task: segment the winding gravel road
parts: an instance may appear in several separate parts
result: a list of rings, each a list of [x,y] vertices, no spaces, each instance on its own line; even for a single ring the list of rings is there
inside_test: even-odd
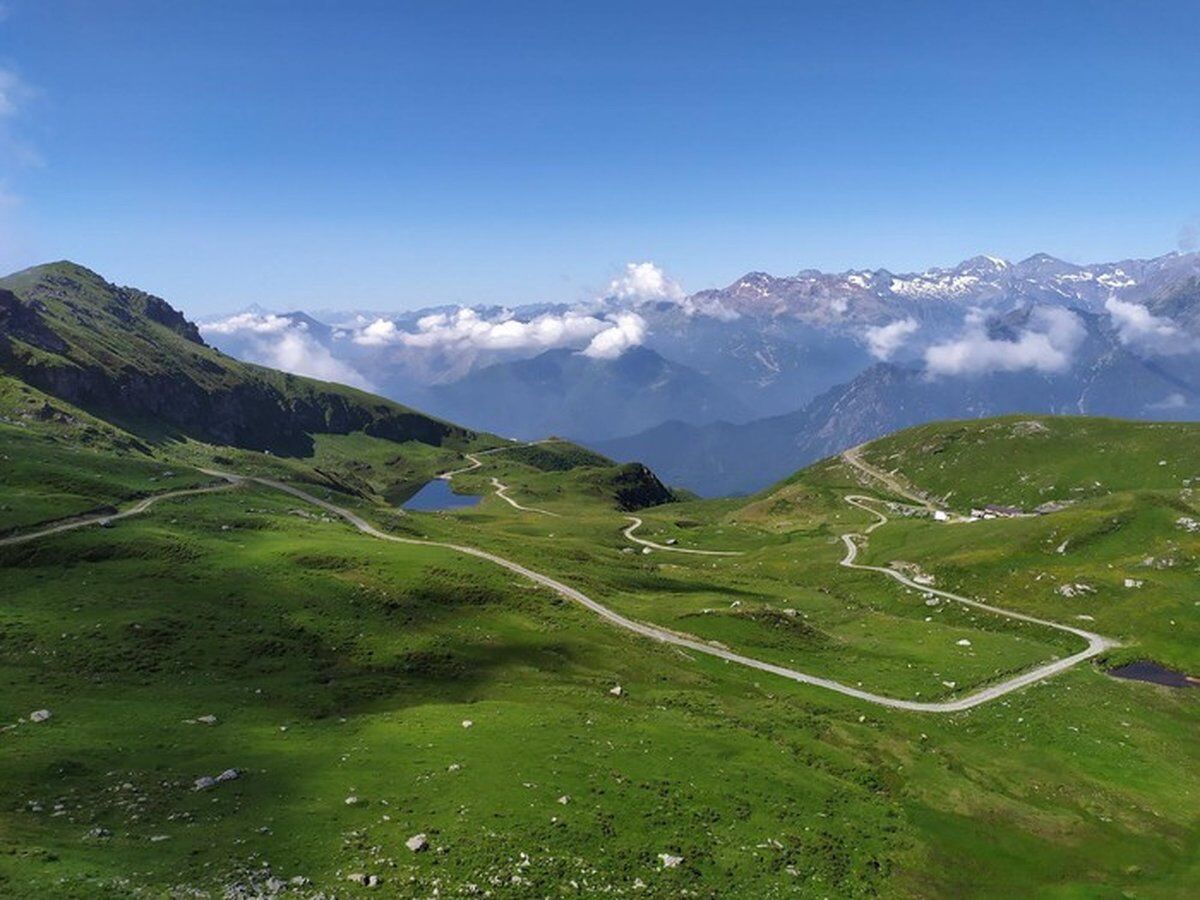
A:
[[[922,702],[897,699],[873,693],[832,680],[750,657],[655,626],[630,619],[560,581],[493,553],[465,545],[401,537],[380,531],[356,513],[314,496],[292,485],[259,477],[246,477],[250,481],[285,492],[337,515],[370,536],[396,543],[443,548],[485,560],[550,589],[590,610],[608,622],[631,632],[662,642],[712,656],[798,682],[822,688],[888,708],[920,712],[951,713],[971,709],[1063,671],[1117,644],[1102,636],[991,606],[953,594],[920,585],[889,569],[855,564],[857,553],[856,534],[842,535],[848,551],[841,562],[844,566],[881,572],[911,587],[1012,618],[1047,626],[1072,633],[1088,641],[1087,649],[1064,659],[1054,661],[966,696],[943,702]],[[864,498],[852,496],[847,501],[877,516],[877,521],[866,529],[868,533],[888,521],[886,516],[861,502]],[[203,469],[208,474],[236,481],[240,476]]]
[[[450,482],[454,476],[476,470],[484,465],[478,456],[494,454],[519,447],[532,446],[543,443],[548,443],[548,440],[544,440],[499,447],[473,454],[469,453],[462,454],[469,461],[471,465],[439,474],[437,478]],[[537,508],[525,506],[508,496],[509,486],[492,477],[491,482],[495,495],[516,509],[554,517],[560,517],[559,513]]]
[[[875,516],[877,520],[860,534],[852,533],[841,535],[847,551],[840,563],[844,567],[878,572],[914,589],[1006,617],[1060,630],[1082,638],[1087,644],[1086,649],[959,698],[942,702],[921,702],[891,698],[828,679],[750,657],[655,626],[630,619],[564,583],[491,552],[460,544],[403,537],[382,532],[356,513],[315,496],[295,486],[272,479],[201,469],[206,474],[225,480],[226,484],[170,492],[143,499],[127,510],[108,516],[92,516],[0,540],[0,545],[20,543],[109,520],[118,520],[143,513],[156,503],[176,497],[213,492],[244,483],[256,483],[290,495],[336,515],[369,536],[394,543],[441,548],[484,560],[550,589],[588,609],[611,624],[644,637],[892,709],[933,713],[952,713],[971,709],[1058,674],[1116,645],[1114,641],[1094,633],[985,604],[972,599],[916,583],[899,572],[890,569],[856,563],[859,547],[857,541],[888,521],[886,515],[869,505],[874,499],[859,495],[846,496],[846,502]],[[713,555],[733,553],[729,551],[688,551],[684,548],[660,547],[664,549]],[[626,536],[639,543],[645,543],[629,533],[642,523],[638,520],[626,529]],[[472,458],[474,464],[463,471],[469,471],[483,464]]]
[[[184,489],[158,494],[142,499],[126,510],[111,514],[99,514],[77,518],[35,531],[16,535],[0,539],[0,546],[13,545],[84,527],[96,525],[102,522],[112,522],[143,513],[156,503],[178,497],[209,493],[231,488],[236,482],[235,476],[221,475],[228,483],[198,488]]]
[[[846,553],[840,563],[844,567],[881,573],[910,588],[1005,617],[1044,626],[1080,637],[1087,642],[1087,647],[1078,653],[1034,668],[1014,677],[958,699],[942,703],[926,704],[895,700],[891,705],[901,708],[928,711],[957,711],[974,707],[1066,670],[1109,649],[1118,646],[1117,642],[1095,633],[994,606],[946,591],[920,584],[893,569],[856,563],[859,547],[855,539],[861,536],[856,534],[843,534],[841,538],[846,547]],[[848,495],[844,499],[852,505],[876,516],[877,520],[865,529],[864,536],[889,521],[885,515],[867,504],[879,500],[859,495]]]
[[[739,556],[744,554],[740,551],[719,551],[685,548],[657,543],[649,540],[637,537],[632,533],[643,525],[643,520],[638,517],[630,515],[626,518],[631,520],[631,524],[623,530],[622,534],[629,540],[643,546],[663,551],[697,555],[718,556]]]

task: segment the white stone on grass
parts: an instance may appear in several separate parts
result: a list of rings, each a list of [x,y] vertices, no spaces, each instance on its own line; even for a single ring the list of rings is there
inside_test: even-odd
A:
[[[416,853],[425,851],[428,847],[427,836],[423,833],[419,833],[411,837],[405,842],[405,846],[411,851]]]

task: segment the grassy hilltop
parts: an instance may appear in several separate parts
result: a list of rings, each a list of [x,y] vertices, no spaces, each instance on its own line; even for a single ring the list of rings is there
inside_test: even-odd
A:
[[[873,517],[845,503],[846,493],[874,495],[892,519],[863,545],[862,561],[931,575],[938,586],[1066,624],[1081,623],[1122,643],[1098,666],[1089,663],[965,713],[931,714],[889,709],[634,635],[510,571],[452,550],[374,540],[303,500],[255,483],[163,501],[139,516],[0,547],[0,741],[0,896],[106,897],[192,895],[544,897],[1187,896],[1200,878],[1198,692],[1113,679],[1102,666],[1139,657],[1197,673],[1200,535],[1186,523],[1200,518],[1187,428],[1047,417],[941,424],[898,434],[863,448],[863,459],[960,512],[975,504],[1074,501],[1046,516],[939,524],[840,459],[825,460],[750,500],[671,502],[652,475],[556,441],[523,448],[457,428],[442,443],[315,430],[293,457],[208,441],[177,426],[168,437],[46,391],[6,365],[0,393],[0,529],[12,535],[101,506],[125,509],[134,498],[212,482],[196,465],[282,478],[357,511],[386,533],[485,549],[564,582],[621,614],[893,698],[950,699],[1080,648],[1074,636],[929,598],[871,573],[840,568],[843,532],[863,530]],[[434,472],[468,466],[464,454],[504,447],[453,479],[455,489],[485,495],[478,507],[448,513],[404,514],[387,501]],[[634,544],[622,534],[630,507],[646,522],[635,535],[673,549],[741,551],[737,556],[692,555]],[[239,777],[197,790],[197,780],[231,770]],[[517,509],[495,494],[494,478],[524,507]],[[418,833],[429,843],[422,853],[405,846]]]

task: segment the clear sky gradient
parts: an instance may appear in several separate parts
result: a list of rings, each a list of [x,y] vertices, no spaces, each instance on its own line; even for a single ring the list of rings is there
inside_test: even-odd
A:
[[[64,256],[167,297],[194,315],[241,306],[406,308],[437,303],[573,300],[598,292],[627,261],[653,260],[690,290],[727,283],[749,270],[922,268],[985,252],[1016,258],[1041,250],[1081,262],[1172,251],[1200,215],[1200,22],[1195,2],[786,2],[305,2],[301,0],[6,0],[0,38],[0,259],[6,270]]]

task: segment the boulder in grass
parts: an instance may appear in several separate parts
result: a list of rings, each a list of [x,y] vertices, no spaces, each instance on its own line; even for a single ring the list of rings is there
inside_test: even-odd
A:
[[[217,775],[215,780],[218,782],[225,782],[238,779],[241,775],[240,769],[230,768]]]
[[[210,776],[202,776],[194,780],[194,790],[199,791],[207,790],[215,787],[218,780]]]
[[[422,832],[409,838],[405,843],[406,847],[411,851],[415,853],[423,852],[428,849],[428,843],[426,835]]]
[[[616,685],[609,690],[610,694],[615,697],[620,697],[624,695],[624,688],[620,685]]]
[[[28,719],[34,723],[39,723],[47,721],[52,717],[52,713],[47,709],[41,709],[31,712]]]
[[[667,853],[663,853],[658,855],[663,868],[677,868],[683,861],[683,857]]]

